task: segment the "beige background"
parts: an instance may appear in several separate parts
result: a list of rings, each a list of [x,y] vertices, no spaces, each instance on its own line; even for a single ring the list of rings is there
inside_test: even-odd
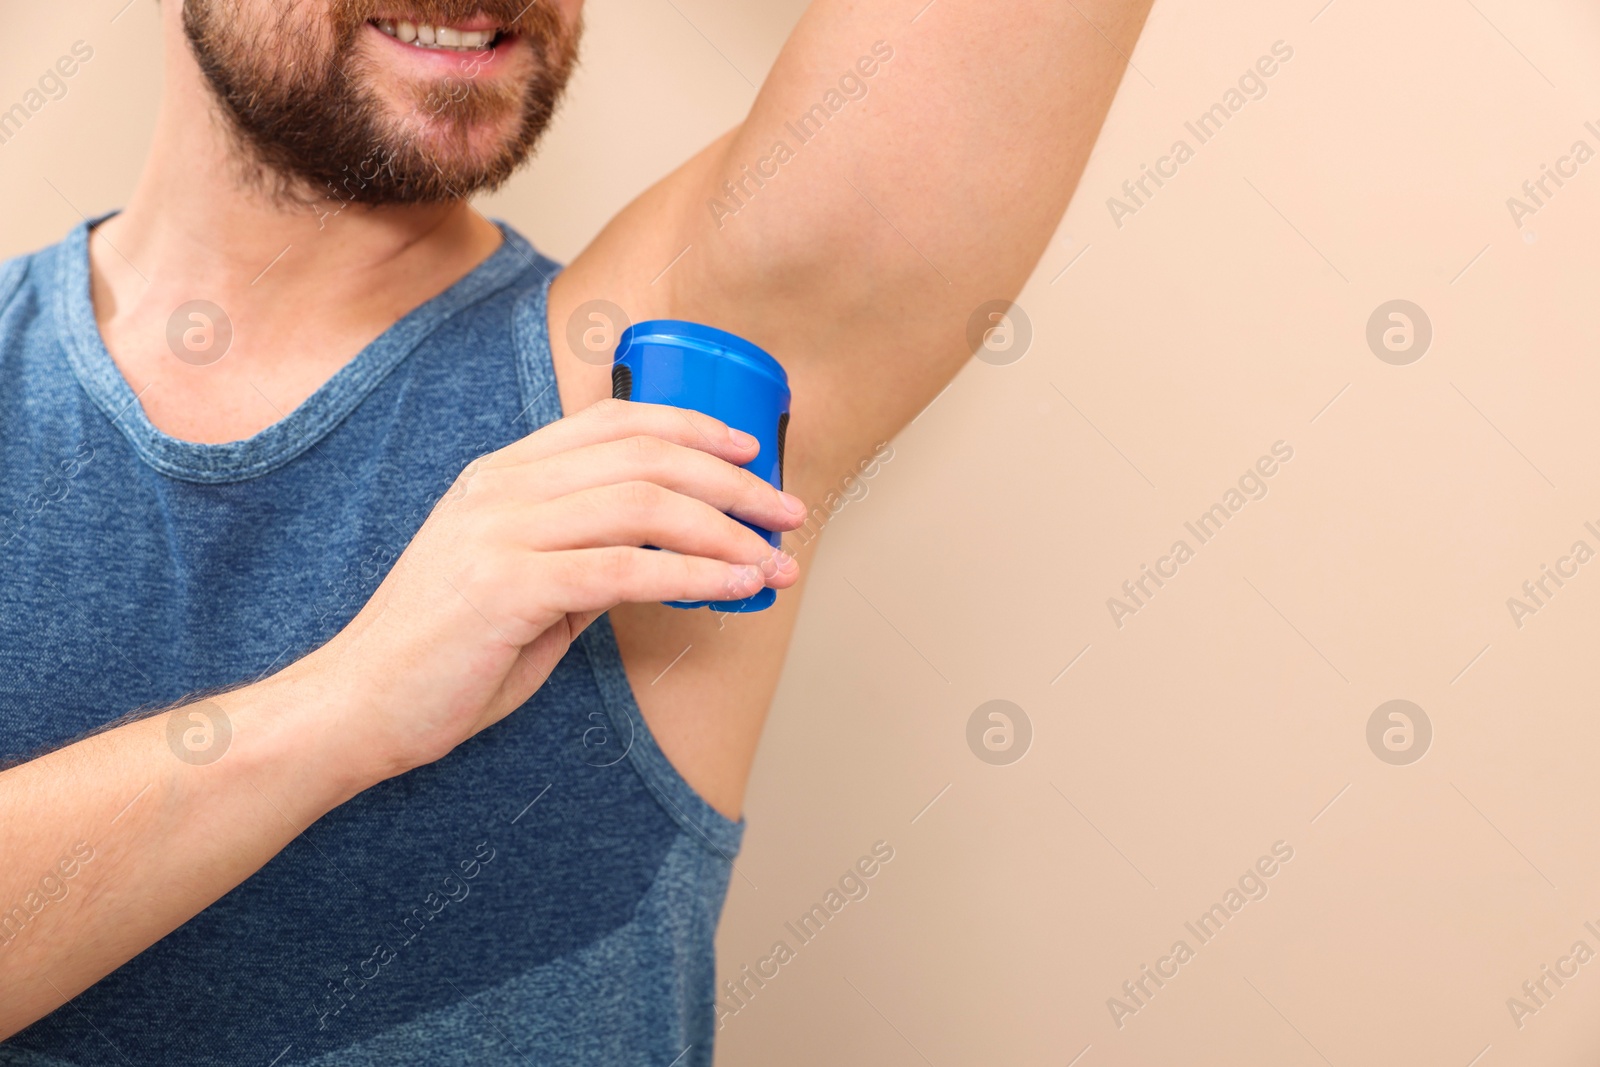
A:
[[[1518,630],[1505,600],[1600,521],[1600,451],[1593,443],[1600,159],[1589,163],[1518,230],[1505,201],[1580,138],[1600,151],[1600,13],[1577,0],[1231,0],[1227,5],[1160,1],[1073,206],[1021,302],[1036,332],[1027,356],[1005,367],[974,362],[895,444],[895,457],[832,524],[748,797],[750,827],[719,940],[724,972],[752,963],[878,839],[892,843],[896,858],[722,1030],[720,1064],[1081,1064],[1579,1065],[1600,1057],[1600,962],[1591,962],[1519,1030],[1505,1001],[1580,939],[1600,950],[1600,795],[1594,642],[1600,622],[1600,563],[1588,565]],[[487,205],[557,257],[570,257],[624,201],[741,116],[801,8],[800,0],[593,0],[584,69],[539,162]],[[159,64],[152,0],[10,5],[0,45],[0,109],[80,37],[96,56],[0,153],[0,256],[39,246],[128,195],[153,125]],[[1253,501],[1120,631],[1104,604],[1278,439],[1295,452]],[[1136,216],[1115,226],[1104,201],[1175,138],[1279,39],[1295,56]],[[1409,367],[1379,362],[1363,336],[1372,310],[1393,297],[1417,302],[1433,322],[1432,348]],[[1433,722],[1432,749],[1409,767],[1381,763],[1365,742],[1368,715],[1393,697],[1417,702]],[[968,715],[995,697],[1017,702],[1033,724],[1032,750],[1009,767],[981,763],[965,742]],[[1295,855],[1210,945],[1183,929],[1280,839]],[[1183,937],[1194,958],[1119,1030],[1105,1002]]]

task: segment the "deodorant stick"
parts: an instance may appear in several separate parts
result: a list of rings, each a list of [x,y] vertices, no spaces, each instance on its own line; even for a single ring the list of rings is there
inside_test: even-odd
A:
[[[734,334],[693,322],[663,319],[637,323],[627,328],[618,342],[612,370],[613,395],[620,399],[669,405],[700,411],[755,437],[761,446],[755,458],[743,467],[782,490],[784,443],[789,416],[791,395],[786,372],[776,359],[754,344]],[[748,598],[719,601],[667,602],[670,606],[684,608],[708,607],[722,612],[750,612],[764,610],[775,602],[777,591],[766,587]],[[781,546],[781,535],[745,522],[775,549]]]

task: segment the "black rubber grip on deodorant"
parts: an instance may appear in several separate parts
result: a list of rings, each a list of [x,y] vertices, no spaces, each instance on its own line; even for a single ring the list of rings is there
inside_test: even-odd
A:
[[[632,386],[632,376],[631,369],[624,363],[615,363],[612,369],[613,398],[621,400],[631,400]]]
[[[778,488],[782,489],[783,483],[783,473],[786,432],[790,417],[788,411],[780,414],[777,425]]]

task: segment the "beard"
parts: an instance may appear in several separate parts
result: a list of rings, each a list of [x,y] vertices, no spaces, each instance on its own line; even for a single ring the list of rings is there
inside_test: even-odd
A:
[[[483,13],[503,27],[494,48],[527,42],[523,55],[506,57],[520,65],[480,82],[474,65],[487,53],[462,52],[456,74],[402,83],[386,93],[379,88],[383,70],[362,50],[364,27],[384,0],[329,0],[325,19],[311,21],[305,13],[317,4],[293,3],[244,4],[237,0],[186,0],[182,22],[191,49],[236,142],[246,178],[278,200],[336,197],[340,203],[389,204],[453,201],[498,187],[527,159],[550,122],[574,66],[581,23],[568,26],[548,0],[405,0],[407,19],[448,26]]]

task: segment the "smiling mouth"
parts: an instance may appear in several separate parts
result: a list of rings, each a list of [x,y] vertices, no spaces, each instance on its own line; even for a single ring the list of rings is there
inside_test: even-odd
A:
[[[496,27],[468,30],[455,27],[419,24],[404,20],[376,19],[369,23],[380,31],[403,43],[419,49],[452,52],[479,52],[493,48],[509,35],[504,29]]]

